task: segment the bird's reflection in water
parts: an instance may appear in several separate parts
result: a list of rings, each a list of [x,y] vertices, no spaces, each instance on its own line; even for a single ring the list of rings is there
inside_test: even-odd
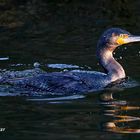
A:
[[[123,101],[119,100],[113,98],[113,93],[106,92],[102,94],[101,93],[100,98],[101,102],[104,108],[104,115],[112,118],[108,121],[102,124],[102,126],[103,130],[118,133],[140,133],[140,128],[132,128],[134,127],[133,123],[138,123],[139,120],[140,122],[140,117],[136,116],[126,115],[132,113],[129,111],[136,111],[140,110],[140,107],[138,106],[132,106],[128,105],[127,101]],[[125,111],[125,116],[124,114]]]

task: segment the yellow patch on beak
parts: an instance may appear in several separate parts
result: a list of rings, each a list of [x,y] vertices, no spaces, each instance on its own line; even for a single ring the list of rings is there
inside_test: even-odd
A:
[[[117,44],[121,45],[126,43],[124,39],[128,38],[128,35],[126,34],[120,34],[117,40],[116,41]]]
[[[120,37],[116,40],[117,44],[121,45],[125,43],[123,38]]]

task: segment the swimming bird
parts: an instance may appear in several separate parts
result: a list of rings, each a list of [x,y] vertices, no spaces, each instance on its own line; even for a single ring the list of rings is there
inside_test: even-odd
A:
[[[100,65],[104,68],[105,72],[87,71],[81,71],[75,70],[63,72],[55,72],[49,73],[45,72],[24,77],[24,76],[20,78],[16,78],[13,76],[12,78],[8,78],[8,76],[4,76],[7,78],[5,78],[1,76],[0,84],[8,84],[13,86],[27,89],[33,91],[45,91],[46,94],[54,94],[61,95],[68,94],[66,95],[72,94],[81,93],[100,90],[104,89],[109,84],[118,80],[126,77],[125,71],[124,70],[122,66],[117,62],[113,56],[113,52],[117,47],[127,43],[136,42],[140,41],[140,36],[136,36],[132,35],[128,32],[119,28],[113,28],[106,30],[101,36],[97,44],[97,49],[96,54],[99,61]]]

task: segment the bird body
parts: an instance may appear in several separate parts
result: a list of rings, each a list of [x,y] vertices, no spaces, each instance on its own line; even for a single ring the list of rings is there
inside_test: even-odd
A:
[[[100,72],[92,71],[75,71],[77,70],[62,72],[55,72],[49,73],[47,72],[31,73],[28,75],[29,72],[26,71],[25,74],[21,74],[22,72],[23,71],[16,73],[15,71],[15,76],[11,77],[10,78],[10,73],[3,76],[1,74],[0,83],[1,84],[6,84],[11,85],[17,87],[28,89],[32,91],[42,91],[47,93],[45,94],[55,94],[59,95],[70,94],[82,93],[100,90],[104,89],[109,84],[118,80],[127,77],[123,68],[114,58],[112,53],[118,46],[132,42],[135,42],[140,41],[140,37],[136,36],[133,36],[128,32],[119,28],[111,28],[104,32],[103,34],[98,41],[96,54],[100,64],[104,69],[105,71],[104,73]],[[21,75],[23,76],[18,76]]]
[[[93,72],[87,72],[83,71],[78,72],[74,71],[70,71],[68,72],[56,72],[40,74],[36,76],[33,76],[24,78],[8,79],[3,82],[3,83],[16,86],[19,86],[23,88],[30,89],[33,91],[43,91],[51,93],[64,94],[81,93],[95,91],[100,89],[106,86],[110,83],[110,79],[108,79],[107,75],[103,73],[97,72],[91,71]]]

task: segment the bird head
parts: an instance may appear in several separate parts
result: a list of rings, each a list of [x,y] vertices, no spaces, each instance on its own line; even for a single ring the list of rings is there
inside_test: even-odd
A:
[[[119,28],[112,28],[107,30],[106,30],[100,38],[98,43],[98,47],[101,49],[103,48],[107,48],[113,51],[115,48],[121,45],[133,42],[139,42],[140,40],[140,36],[136,36],[132,35],[128,32]]]

